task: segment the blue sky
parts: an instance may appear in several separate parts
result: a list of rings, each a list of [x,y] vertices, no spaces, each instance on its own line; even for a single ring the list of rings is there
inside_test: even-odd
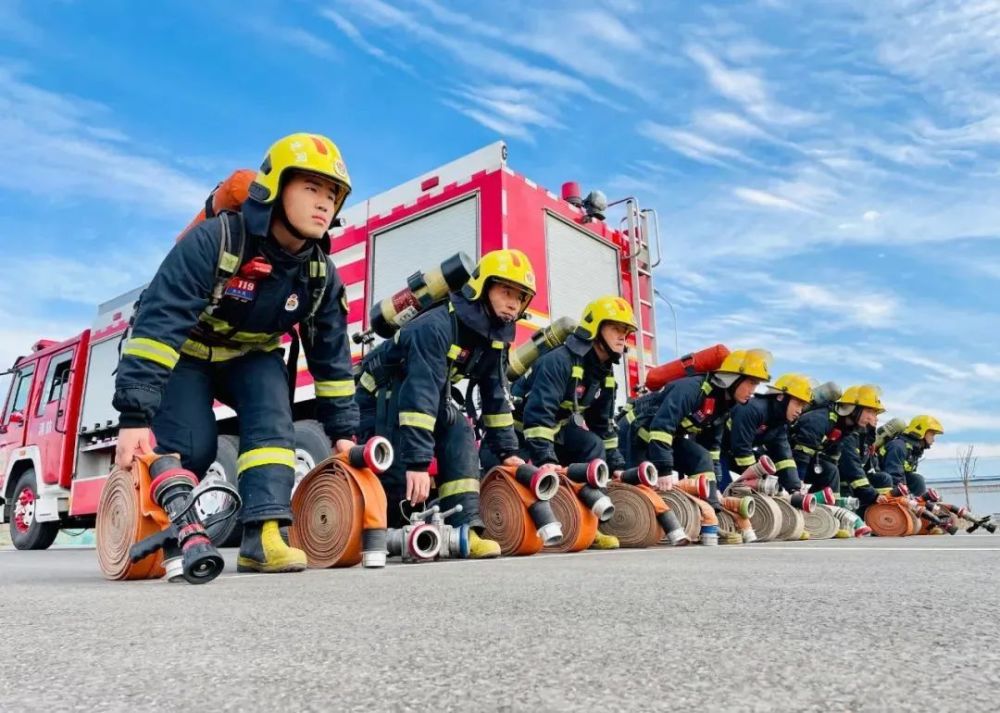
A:
[[[65,336],[87,325],[96,304],[145,280],[214,183],[236,166],[256,166],[265,147],[276,137],[298,130],[322,131],[340,144],[355,183],[354,200],[372,194],[502,137],[509,142],[511,166],[553,190],[570,178],[619,198],[630,193],[659,210],[665,241],[657,288],[674,303],[681,351],[716,342],[771,348],[777,371],[802,370],[822,380],[879,382],[892,415],[935,412],[949,432],[935,454],[950,457],[959,443],[977,443],[981,456],[1000,456],[1000,307],[995,295],[1000,283],[1000,76],[1000,9],[988,2],[886,0],[857,2],[560,2],[450,3],[440,0],[244,1],[235,12],[231,3],[31,2],[0,0],[0,240],[0,356],[6,364],[41,334]],[[668,309],[659,309],[662,358],[673,356],[673,323]]]

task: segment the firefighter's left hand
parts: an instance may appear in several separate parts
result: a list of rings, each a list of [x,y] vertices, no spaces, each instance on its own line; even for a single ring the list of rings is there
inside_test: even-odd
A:
[[[350,449],[356,445],[352,440],[344,439],[338,439],[334,445],[334,449],[336,453],[347,453]]]
[[[503,460],[503,466],[515,467],[520,466],[525,464],[525,460],[516,455],[512,455]]]
[[[887,496],[883,494],[879,494],[877,497],[876,502],[878,504],[885,504],[889,501]]]

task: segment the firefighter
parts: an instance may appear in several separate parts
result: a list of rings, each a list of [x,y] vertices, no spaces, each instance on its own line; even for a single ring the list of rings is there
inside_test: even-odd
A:
[[[627,339],[637,328],[632,308],[627,301],[616,295],[606,295],[595,300],[585,307],[578,327],[562,345],[543,355],[512,387],[515,427],[519,432],[520,455],[538,465],[556,463],[566,465],[604,458],[611,470],[622,470],[625,462],[618,449],[618,436],[613,417],[617,390],[613,369],[625,353]],[[593,548],[612,549],[618,546],[617,538],[599,532]],[[489,468],[496,459],[485,447],[481,454],[484,467]]]
[[[771,355],[765,349],[736,350],[728,355],[718,369],[707,374],[685,377],[669,383],[662,390],[639,397],[618,421],[620,439],[627,465],[631,467],[647,459],[664,475],[675,469],[683,477],[706,476],[710,483],[709,501],[716,510],[721,509],[718,494],[717,477],[720,473],[721,444],[726,417],[735,404],[744,404],[749,401],[757,386],[770,380],[769,370]]]
[[[328,232],[352,187],[338,147],[325,136],[300,133],[281,138],[269,148],[239,214],[224,213],[193,226],[175,245],[140,298],[129,340],[125,343],[117,372],[113,404],[120,414],[116,462],[126,468],[135,454],[150,452],[150,432],[155,436],[157,453],[179,452],[183,465],[201,477],[216,457],[217,433],[212,403],[216,398],[237,410],[240,431],[239,484],[243,533],[237,564],[238,571],[289,572],[306,569],[305,553],[286,544],[278,527],[291,523],[290,494],[293,486],[295,459],[289,379],[281,345],[281,336],[299,324],[310,372],[315,380],[316,414],[336,450],[351,448],[358,424],[346,323],[347,307],[343,283],[328,259]]]
[[[853,493],[864,506],[876,501],[880,495],[870,482],[862,466],[861,438],[857,432],[877,425],[877,416],[885,410],[880,400],[880,390],[876,385],[864,384],[849,387],[836,401],[806,411],[790,429],[789,439],[800,479],[809,484],[811,492],[818,492],[829,486],[836,494],[841,492],[841,474],[843,473],[849,494]],[[838,466],[846,444],[848,456],[842,469]]]
[[[428,498],[431,485],[428,471],[433,457],[437,460],[436,488],[442,511],[461,504],[463,510],[449,517],[450,525],[470,524],[470,556],[476,558],[495,557],[501,552],[498,543],[481,537],[483,525],[479,512],[480,467],[474,430],[465,414],[484,428],[486,444],[506,466],[525,463],[519,456],[506,375],[505,351],[514,337],[516,321],[522,317],[535,292],[535,277],[529,259],[519,250],[498,250],[485,254],[464,287],[403,326],[394,336],[371,351],[362,361],[356,398],[361,410],[361,435],[379,434],[392,440],[397,457],[392,469],[381,477],[388,499],[390,527],[404,525],[403,500],[416,507]],[[482,406],[482,417],[474,411],[472,390],[477,387]],[[463,399],[451,385],[468,378],[468,387]],[[459,398],[464,403],[466,414],[459,409]]]
[[[935,417],[924,414],[913,417],[903,433],[897,436],[881,447],[879,452],[881,468],[891,481],[891,485],[898,493],[900,484],[905,484],[909,490],[910,494],[916,497],[924,497],[928,490],[924,478],[915,470],[925,450],[932,446],[937,436],[944,433],[942,425]]]
[[[797,420],[812,398],[812,385],[808,377],[800,374],[784,374],[766,388],[766,393],[755,395],[747,404],[736,404],[730,412],[724,436],[724,466],[734,466],[740,473],[754,465],[759,455],[768,455],[774,463],[781,487],[788,493],[800,492],[803,486],[799,477],[788,439],[788,426]],[[722,490],[726,487],[727,468],[723,468]]]

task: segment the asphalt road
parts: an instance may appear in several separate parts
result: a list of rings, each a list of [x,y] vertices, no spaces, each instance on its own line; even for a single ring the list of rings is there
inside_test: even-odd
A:
[[[293,575],[236,575],[233,550],[227,551],[227,571],[208,586],[102,580],[93,550],[0,551],[0,620],[4,654],[0,662],[0,710],[316,710],[611,711],[628,710],[823,711],[1000,710],[1000,536],[958,536],[767,544],[737,547],[630,550],[472,562],[444,562],[366,570],[311,571]]]

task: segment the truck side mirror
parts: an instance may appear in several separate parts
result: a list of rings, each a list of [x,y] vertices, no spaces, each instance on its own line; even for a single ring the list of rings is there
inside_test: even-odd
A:
[[[24,416],[22,412],[12,412],[9,418],[9,424],[18,425],[23,425],[24,421]]]

